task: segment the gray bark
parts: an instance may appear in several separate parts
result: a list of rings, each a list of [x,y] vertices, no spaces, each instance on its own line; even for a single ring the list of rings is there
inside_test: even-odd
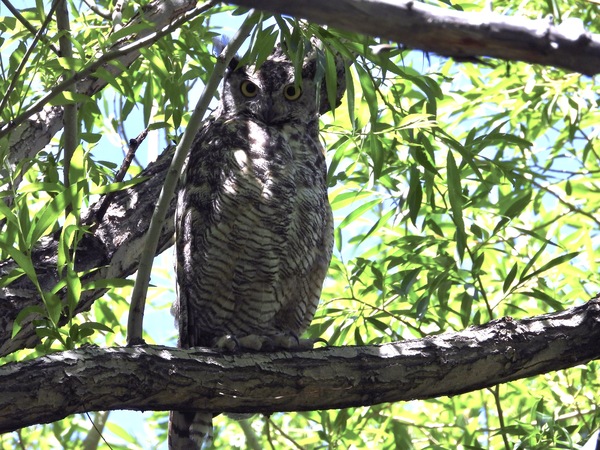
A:
[[[556,26],[548,20],[530,20],[523,17],[507,16],[486,11],[480,12],[465,12],[447,8],[442,8],[411,0],[339,0],[335,1],[313,0],[229,0],[229,3],[297,17],[343,30],[383,38],[407,47],[462,59],[476,58],[486,56],[511,61],[519,61],[563,68],[591,76],[600,72],[600,35],[586,32],[578,19],[570,19]]]
[[[556,313],[520,320],[505,318],[458,332],[375,346],[353,347],[332,347],[294,353],[285,352],[222,354],[210,349],[200,348],[187,351],[168,347],[88,348],[52,354],[33,360],[3,365],[0,371],[0,433],[39,423],[55,421],[72,414],[87,411],[120,409],[141,410],[198,410],[246,413],[251,412],[299,411],[350,407],[454,395],[526,377],[583,364],[600,357],[600,301],[596,298],[584,305]]]

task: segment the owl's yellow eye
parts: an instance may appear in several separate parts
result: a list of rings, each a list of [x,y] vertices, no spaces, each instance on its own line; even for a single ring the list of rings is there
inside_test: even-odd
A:
[[[293,101],[297,100],[302,95],[302,91],[300,87],[295,85],[296,84],[289,84],[284,87],[284,88],[283,92],[286,99]]]
[[[246,80],[241,83],[240,89],[242,94],[246,97],[250,98],[255,97],[258,93],[258,89],[257,85],[252,82],[248,80]]]

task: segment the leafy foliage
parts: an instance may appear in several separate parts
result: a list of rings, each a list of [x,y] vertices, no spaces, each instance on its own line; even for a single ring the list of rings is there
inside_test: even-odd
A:
[[[600,219],[598,126],[600,90],[592,79],[551,68],[490,60],[480,64],[462,63],[393,46],[368,37],[323,28],[285,17],[264,17],[256,26],[243,61],[261,62],[281,36],[291,43],[291,55],[301,58],[304,42],[316,35],[325,43],[324,78],[332,81],[334,51],[348,59],[347,94],[341,107],[322,118],[322,137],[328,149],[330,197],[336,221],[336,249],[318,313],[308,333],[328,340],[331,345],[364,345],[414,338],[475,325],[505,316],[519,318],[559,310],[584,302],[600,290],[598,263]],[[7,356],[3,362],[43,355],[51,351],[92,343],[104,346],[123,344],[131,280],[106,280],[108,291],[86,314],[73,314],[81,293],[90,288],[75,267],[77,242],[90,230],[79,215],[101,193],[126,186],[112,180],[121,155],[111,149],[125,147],[129,137],[149,126],[165,146],[180,135],[188,120],[189,102],[214,66],[211,38],[232,31],[220,27],[245,12],[228,6],[215,7],[141,50],[141,56],[119,74],[101,67],[93,75],[109,84],[93,96],[56,88],[72,70],[82,71],[129,33],[153,30],[148,22],[113,31],[113,23],[85,5],[69,3],[73,58],[59,57],[56,22],[45,23],[50,5],[41,0],[21,9],[22,20],[2,8],[0,19],[0,120],[7,125],[53,91],[52,105],[78,104],[80,130],[69,130],[32,158],[10,159],[7,139],[0,139],[1,174],[0,187],[0,258],[16,260],[18,268],[0,281],[1,289],[20,277],[28,277],[37,287],[44,304],[33,311],[22,311],[13,333],[30,313],[38,313],[37,331],[44,345]],[[255,441],[260,448],[411,448],[518,449],[578,448],[600,424],[598,363],[592,364],[454,397],[342,410],[258,416],[244,423],[218,416],[215,443],[219,448],[243,448]],[[0,437],[2,448],[80,448],[95,433],[88,418],[76,416],[53,424],[33,427]],[[166,413],[147,414],[144,419],[109,420],[97,445],[103,448],[154,448],[166,440]],[[173,343],[174,329],[163,330],[175,283],[169,270],[155,269],[147,323],[148,342]],[[529,2],[526,9],[508,0],[494,7],[528,16],[580,17],[591,31],[598,31],[598,6],[591,3]],[[43,236],[59,232],[58,283],[49,289],[38,284],[31,250]],[[71,160],[68,186],[65,182],[64,134],[76,132],[80,143]],[[127,1],[123,19],[130,19],[141,6]],[[45,30],[38,42],[26,25]],[[95,7],[111,9],[114,2],[98,1]],[[57,293],[67,291],[64,303]],[[454,8],[471,9],[467,3]]]

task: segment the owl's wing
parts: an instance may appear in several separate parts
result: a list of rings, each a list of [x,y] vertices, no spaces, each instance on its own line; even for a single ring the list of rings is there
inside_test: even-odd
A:
[[[176,255],[175,264],[177,281],[176,285],[177,295],[172,310],[179,332],[179,340],[178,347],[183,348],[188,348],[202,344],[196,342],[193,331],[194,329],[194,318],[190,316],[190,292],[186,283],[193,270],[186,255],[194,244],[191,240],[193,235],[190,225],[190,221],[185,219],[193,212],[194,222],[196,228],[195,233],[201,232],[206,225],[206,217],[201,216],[204,209],[195,210],[190,197],[192,193],[194,184],[190,185],[187,169],[197,146],[203,146],[212,128],[214,121],[214,117],[210,117],[197,134],[192,144],[192,150],[185,163],[177,192],[177,204],[175,214]],[[195,159],[191,163],[198,163]]]

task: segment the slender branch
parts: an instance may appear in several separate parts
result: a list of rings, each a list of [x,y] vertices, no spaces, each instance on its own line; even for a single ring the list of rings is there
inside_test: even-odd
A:
[[[145,128],[136,138],[129,141],[128,151],[117,173],[114,178],[113,182],[119,182],[123,181],[128,170],[135,156],[137,150],[148,134],[148,128]],[[115,191],[104,196],[98,209],[97,209],[95,214],[90,214],[86,221],[86,225],[92,225],[95,221],[94,230],[102,220],[115,195]]]
[[[293,353],[283,352],[224,354],[212,349],[200,348],[185,350],[154,346],[115,348],[86,348],[52,354],[31,360],[6,364],[0,368],[0,434],[33,424],[54,421],[77,412],[120,409],[141,410],[222,411],[237,413],[316,410],[361,406],[455,395],[582,364],[600,358],[600,300],[594,299],[583,305],[560,312],[519,320],[506,318],[461,331],[375,346],[353,347],[331,347]]]
[[[600,227],[600,217],[596,217],[594,213],[586,211],[573,204],[569,202],[561,195],[557,193],[552,189],[552,185],[538,182],[534,177],[530,181],[533,185],[540,189],[540,191],[544,191],[556,198],[556,200],[564,206],[571,212],[575,214],[580,214],[588,218]]]
[[[249,35],[256,22],[256,18],[261,14],[252,12],[246,19],[232,40],[228,44],[219,58],[191,117],[187,127],[177,147],[155,210],[151,220],[143,252],[141,257],[132,297],[128,320],[128,346],[142,341],[144,308],[153,260],[156,250],[159,236],[165,220],[167,210],[173,197],[183,165],[191,147],[194,138],[200,128],[203,117],[217,89],[227,65],[239,48]]]
[[[21,14],[19,10],[14,7],[9,0],[2,0],[2,2],[13,15],[25,28],[29,30],[34,37],[38,35],[38,30]],[[49,47],[55,54],[59,55],[60,53],[58,49],[50,42],[46,36],[42,34],[41,38]],[[40,31],[43,31],[47,26],[47,24],[53,13],[49,12],[45,21]],[[51,7],[51,11],[52,11],[56,4],[55,1]]]
[[[501,386],[497,385],[490,388],[489,389],[493,396],[498,416],[499,425],[500,433],[502,437],[504,445],[505,450],[510,450],[511,447],[508,438],[506,431],[506,427],[504,419],[504,415],[501,403],[500,394],[500,387]]]
[[[87,7],[96,14],[106,20],[111,20],[111,12],[108,10],[103,9],[88,0],[83,0]]]
[[[87,416],[88,420],[92,423],[93,428],[89,430],[87,435],[85,439],[83,440],[82,445],[82,450],[97,450],[100,439],[110,448],[112,448],[108,443],[104,437],[103,433],[110,411],[105,411],[101,412],[96,412],[92,418],[88,413]]]

